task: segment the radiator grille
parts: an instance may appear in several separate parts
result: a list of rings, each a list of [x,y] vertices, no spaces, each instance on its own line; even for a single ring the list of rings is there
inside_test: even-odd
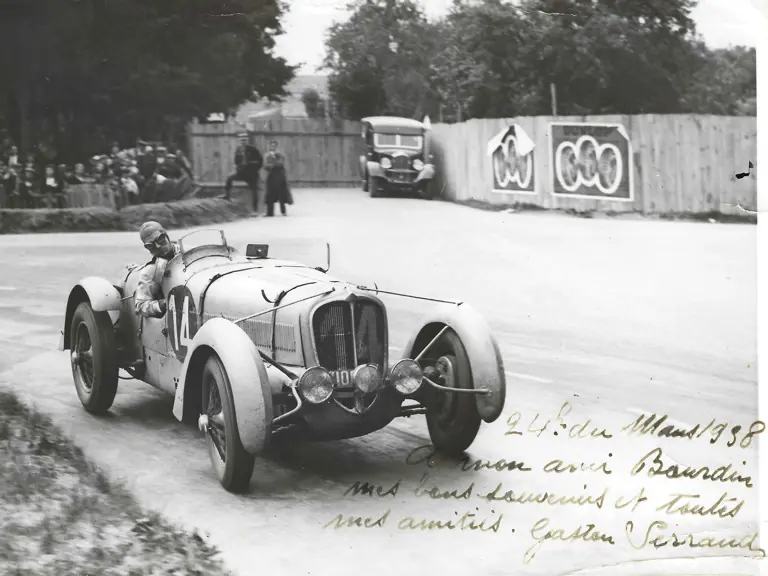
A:
[[[350,370],[361,364],[373,363],[383,368],[386,342],[384,314],[380,306],[371,301],[360,301],[356,302],[335,302],[323,305],[314,314],[313,327],[317,355],[320,365],[329,370]]]
[[[410,159],[406,156],[395,156],[392,160],[392,168],[396,170],[405,170],[410,168]]]

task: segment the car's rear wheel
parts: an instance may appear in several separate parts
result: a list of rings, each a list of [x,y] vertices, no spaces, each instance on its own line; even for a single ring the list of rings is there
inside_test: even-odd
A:
[[[474,395],[445,392],[431,388],[427,404],[426,419],[431,440],[436,449],[450,455],[457,455],[462,453],[471,445],[478,433],[481,421]],[[431,379],[440,385],[451,388],[472,389],[473,385],[469,359],[463,344],[455,331],[449,329],[443,335],[428,351],[427,356],[435,360]]]
[[[207,360],[202,372],[202,413],[207,416],[206,440],[212,465],[221,485],[228,491],[236,493],[246,491],[253,473],[255,457],[247,452],[241,443],[235,415],[235,408],[229,379],[219,358],[214,353]]]
[[[94,312],[89,302],[82,302],[77,307],[73,315],[70,330],[71,364],[74,382],[78,396],[86,411],[95,414],[101,414],[109,410],[113,403],[118,388],[118,368],[116,354],[115,335],[110,316],[107,312]]]

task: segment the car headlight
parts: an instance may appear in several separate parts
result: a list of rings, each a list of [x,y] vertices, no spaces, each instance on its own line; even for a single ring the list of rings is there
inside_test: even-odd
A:
[[[352,378],[354,386],[361,392],[365,394],[371,393],[377,390],[381,384],[382,379],[377,366],[369,364],[359,366],[352,372]]]
[[[413,167],[414,169],[419,171],[423,169],[424,165],[423,161],[417,158],[413,162]]]
[[[391,168],[392,164],[391,160],[387,157],[383,157],[380,162],[382,168],[387,169]]]
[[[333,392],[334,388],[334,382],[329,372],[323,368],[319,367],[312,367],[302,374],[298,381],[298,388],[301,395],[305,400],[313,404],[320,404],[329,399]]]
[[[422,383],[423,377],[423,373],[421,368],[418,363],[410,359],[402,359],[392,368],[391,375],[391,384],[400,393],[406,395],[412,394],[418,390]]]

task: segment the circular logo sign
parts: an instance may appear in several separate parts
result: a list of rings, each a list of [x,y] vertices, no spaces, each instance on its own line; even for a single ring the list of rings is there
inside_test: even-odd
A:
[[[166,325],[168,332],[168,341],[171,349],[175,354],[178,360],[184,361],[190,345],[199,328],[199,321],[192,294],[186,286],[176,286],[169,292],[167,300]]]

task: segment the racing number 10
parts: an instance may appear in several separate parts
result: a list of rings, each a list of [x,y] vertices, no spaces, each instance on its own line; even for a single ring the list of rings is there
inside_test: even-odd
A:
[[[174,350],[178,352],[181,347],[187,348],[191,343],[189,327],[189,296],[185,294],[182,309],[180,323],[177,317],[176,299],[175,295],[170,298],[169,309],[173,318],[173,336],[172,341]]]

